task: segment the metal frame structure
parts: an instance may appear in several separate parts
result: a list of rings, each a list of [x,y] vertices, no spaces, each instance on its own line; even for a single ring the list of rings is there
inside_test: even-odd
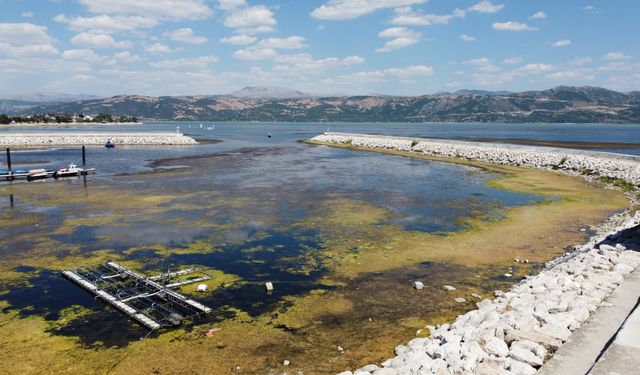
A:
[[[107,262],[93,267],[85,267],[62,271],[63,275],[76,283],[146,327],[153,330],[163,327],[173,327],[181,324],[183,320],[212,312],[210,308],[171,289],[212,278],[208,275],[176,282],[173,278],[198,271],[191,269],[169,272],[156,276],[148,277],[112,262]]]

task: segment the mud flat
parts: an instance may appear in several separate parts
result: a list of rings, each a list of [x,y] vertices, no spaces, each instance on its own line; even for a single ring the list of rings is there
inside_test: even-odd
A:
[[[396,356],[376,365],[368,365],[354,371],[345,371],[340,375],[393,374],[533,374],[571,337],[572,333],[590,320],[593,313],[608,305],[607,299],[625,279],[640,272],[640,244],[634,238],[640,224],[640,213],[628,211],[614,216],[596,229],[596,234],[585,244],[575,246],[575,250],[549,262],[540,273],[526,278],[506,292],[495,291],[495,299],[478,302],[476,309],[459,316],[454,322],[436,327],[428,326],[430,337],[416,338],[395,348]],[[525,146],[513,146],[466,142],[334,133],[327,133],[312,138],[311,143],[360,148],[364,150],[388,150],[422,154],[436,158],[451,158],[555,170],[588,178],[601,178],[636,193],[640,182],[640,158],[636,157],[593,152]]]
[[[0,147],[29,148],[33,147],[54,146],[77,145],[104,145],[109,138],[117,145],[194,145],[198,143],[192,138],[181,133],[169,132],[140,132],[136,133],[130,132],[80,132],[76,133],[66,132],[61,133],[20,133],[0,134]]]

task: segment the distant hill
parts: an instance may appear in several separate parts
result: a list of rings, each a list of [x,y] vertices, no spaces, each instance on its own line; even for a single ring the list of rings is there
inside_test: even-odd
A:
[[[271,97],[278,92],[269,89],[266,96],[185,96],[179,97],[117,96],[110,98],[86,100],[78,102],[62,103],[29,106],[0,102],[0,112],[19,114],[53,113],[57,112],[94,114],[103,113],[119,116],[134,116],[139,118],[168,120],[225,121],[376,122],[468,122],[541,123],[545,122],[568,123],[640,123],[640,96],[636,93],[622,93],[595,87],[578,87],[560,86],[548,90],[513,93],[502,92],[489,94],[485,92],[467,91],[417,96],[356,96],[318,97],[305,96],[302,92],[298,96],[281,98]],[[262,91],[255,88],[248,88],[242,92]]]
[[[310,97],[312,95],[292,89],[282,87],[264,86],[258,86],[256,87],[245,87],[230,94],[232,96],[240,98],[256,99],[263,98],[274,98],[278,99]]]

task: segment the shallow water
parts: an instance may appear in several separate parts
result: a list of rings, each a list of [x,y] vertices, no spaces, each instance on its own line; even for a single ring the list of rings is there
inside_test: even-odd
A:
[[[336,272],[343,260],[360,262],[370,249],[397,249],[393,233],[447,236],[467,229],[470,218],[488,222],[502,218],[506,208],[555,201],[555,197],[518,193],[491,187],[486,183],[500,175],[468,166],[302,144],[296,141],[309,138],[326,126],[322,124],[217,124],[214,131],[201,132],[198,124],[191,124],[193,133],[222,143],[180,147],[118,147],[113,150],[95,147],[88,150],[89,166],[95,166],[100,173],[88,177],[37,183],[0,184],[0,265],[13,273],[0,281],[0,301],[4,301],[23,318],[38,316],[56,324],[47,331],[54,336],[76,337],[80,346],[127,348],[146,332],[57,274],[57,270],[112,259],[151,274],[192,264],[214,273],[224,282],[205,295],[194,296],[216,311],[205,319],[187,324],[186,336],[192,326],[250,321],[253,327],[268,327],[288,338],[266,353],[256,350],[267,362],[262,369],[275,368],[280,355],[293,351],[304,361],[335,356],[335,352],[324,348],[307,355],[309,341],[358,347],[378,336],[393,343],[424,324],[423,319],[464,311],[467,305],[454,305],[438,285],[456,282],[461,290],[485,293],[513,281],[499,275],[519,270],[503,264],[473,267],[444,262],[427,262],[376,272],[363,272],[354,277]],[[15,152],[14,162],[35,161],[52,166],[79,159],[78,149]],[[384,130],[390,134],[432,136],[439,128],[394,125]],[[351,361],[371,360],[359,352],[352,359],[323,363],[318,372],[334,372]],[[361,125],[331,125],[332,130],[374,132],[381,129],[379,124]],[[78,305],[89,310],[81,316],[59,324],[62,310]],[[414,296],[409,282],[419,278],[431,286],[428,292]],[[277,289],[269,296],[263,292],[265,281],[273,281]],[[344,207],[358,207],[338,216],[332,211]],[[335,256],[337,250],[353,254],[353,259]],[[370,327],[362,332],[362,322],[373,316]],[[162,130],[176,125],[164,123],[151,126]],[[391,348],[384,345],[375,350],[383,354]],[[224,343],[224,350],[234,350],[234,344]],[[181,129],[188,133],[189,124],[180,123]]]

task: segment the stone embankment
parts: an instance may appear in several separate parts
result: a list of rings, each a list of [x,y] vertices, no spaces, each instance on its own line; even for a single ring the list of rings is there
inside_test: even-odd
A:
[[[588,320],[592,313],[605,304],[607,298],[620,283],[640,266],[640,247],[637,241],[629,240],[624,234],[631,228],[637,229],[640,224],[640,212],[632,216],[629,212],[613,216],[596,230],[597,234],[573,252],[547,263],[545,269],[538,274],[526,278],[506,292],[496,291],[494,300],[485,299],[477,304],[477,309],[460,316],[452,323],[430,328],[432,332],[428,338],[416,338],[395,348],[396,356],[379,365],[369,365],[353,372],[347,371],[339,375],[442,374],[478,374],[483,375],[534,374],[570,336],[572,332]],[[444,157],[455,157],[481,161],[530,167],[559,169],[583,175],[596,175],[619,179],[637,186],[640,182],[640,158],[610,154],[526,146],[506,146],[491,144],[332,133],[327,133],[313,138],[312,141],[346,144],[357,146],[419,152]]]
[[[198,143],[192,138],[181,133],[171,132],[141,132],[137,133],[113,132],[98,132],[76,133],[67,132],[45,133],[0,133],[0,147],[42,147],[74,145],[104,145],[109,138],[117,145],[194,145]]]

